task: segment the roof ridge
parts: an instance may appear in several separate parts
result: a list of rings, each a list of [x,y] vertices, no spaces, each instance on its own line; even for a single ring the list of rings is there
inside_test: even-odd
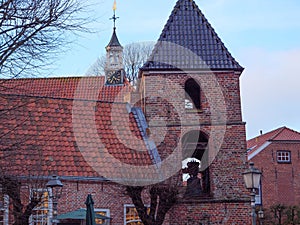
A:
[[[40,80],[51,79],[73,79],[77,78],[75,79],[90,78],[100,78],[104,79],[104,76],[64,76],[60,77],[28,77],[24,78],[26,77],[11,79],[0,79],[0,83],[2,81],[14,81],[19,80],[17,81],[24,80],[37,80],[42,79]]]
[[[286,129],[298,134],[300,134],[300,132],[297,131],[288,127],[285,127]]]
[[[282,128],[281,126],[280,128],[278,128],[274,130],[269,131],[266,133],[259,135],[255,136],[247,141],[248,142],[255,139],[267,136],[267,135],[271,135],[269,134],[275,132],[278,130]],[[269,138],[268,140],[270,140]]]
[[[4,93],[0,93],[0,96],[9,96],[22,97],[31,98],[46,99],[57,100],[74,101],[91,102],[105,103],[110,104],[118,104],[122,105],[122,104],[126,105],[128,103],[126,102],[107,101],[101,100],[88,99],[72,98],[68,98],[44,96],[29,95],[21,94]]]
[[[271,140],[272,140],[276,138],[286,127],[284,126],[277,129],[273,131],[275,132],[277,130],[279,131],[277,132],[270,138],[268,139]]]

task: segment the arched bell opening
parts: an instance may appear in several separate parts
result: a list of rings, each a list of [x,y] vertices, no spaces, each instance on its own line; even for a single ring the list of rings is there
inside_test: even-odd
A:
[[[208,162],[208,136],[204,132],[200,131],[191,131],[183,136],[182,141],[182,149],[183,159],[182,164],[183,184],[187,187],[186,190],[185,196],[193,196],[191,197],[199,196],[208,195],[210,191],[209,171]]]

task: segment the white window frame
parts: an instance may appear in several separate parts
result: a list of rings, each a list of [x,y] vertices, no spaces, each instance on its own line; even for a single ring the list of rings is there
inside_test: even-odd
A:
[[[3,213],[3,221],[0,222],[1,223],[4,225],[8,225],[9,223],[8,224],[9,220],[9,196],[7,195],[3,195],[3,205],[0,209]]]
[[[136,208],[134,204],[124,204],[124,225],[127,225],[126,218],[126,208],[128,207],[132,208]],[[140,220],[136,220],[134,221],[128,221],[131,222],[143,222]],[[148,204],[146,205],[145,206],[145,207],[150,208],[150,205]]]
[[[262,205],[262,184],[260,181],[260,184],[258,188],[257,192],[255,196],[255,205]]]
[[[100,212],[105,212],[107,217],[110,217],[110,210],[108,209],[98,208],[94,208],[94,211],[95,213]],[[105,225],[109,225],[110,224],[110,220],[108,220],[103,224]]]
[[[278,164],[279,163],[291,163],[291,151],[283,150],[278,150],[276,154]],[[284,155],[285,154],[287,155]],[[282,159],[279,159],[280,158]]]
[[[50,197],[52,193],[51,190],[52,192],[51,188],[46,189],[42,189],[43,188],[39,189],[31,189],[30,192],[30,197],[34,191],[39,192],[48,192],[48,209],[47,209],[48,211],[46,224],[48,225],[52,225],[52,223],[51,218],[52,220],[53,207],[52,198]],[[29,219],[29,224],[32,225],[33,225],[34,221],[33,220],[33,215],[32,215],[31,215]],[[32,214],[33,214],[35,210],[34,208],[32,211]],[[37,208],[36,210],[38,210]]]
[[[131,204],[125,204],[124,207],[124,225],[127,225],[126,216],[126,208],[130,208],[128,207],[132,208],[135,208],[135,205]],[[141,220],[137,220],[135,221],[128,221],[131,222],[141,222]]]

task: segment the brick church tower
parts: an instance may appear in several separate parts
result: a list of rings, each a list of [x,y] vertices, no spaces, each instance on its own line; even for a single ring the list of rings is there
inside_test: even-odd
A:
[[[162,165],[168,162],[168,171],[164,174],[165,178],[172,176],[171,171],[182,171],[183,178],[189,171],[185,162],[198,162],[200,172],[194,178],[200,180],[194,187],[189,180],[182,179],[181,196],[177,204],[171,211],[168,219],[170,224],[249,224],[250,210],[250,204],[247,191],[244,185],[242,173],[247,169],[245,124],[242,120],[241,109],[239,79],[243,69],[230,53],[193,0],[178,0],[155,46],[150,58],[141,70],[138,91],[141,99],[138,104],[142,105],[149,128],[149,132],[157,147]]]

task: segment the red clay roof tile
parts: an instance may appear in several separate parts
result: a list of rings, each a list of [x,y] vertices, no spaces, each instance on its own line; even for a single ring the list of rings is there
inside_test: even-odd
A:
[[[262,146],[268,141],[300,141],[300,133],[289,128],[285,127],[281,127],[279,128],[259,136],[253,138],[247,141],[247,143],[248,155],[253,153],[254,152]]]
[[[11,106],[12,110],[2,111],[0,127],[0,153],[4,160],[1,160],[2,167],[10,167],[13,163],[13,172],[17,174],[29,175],[35,171],[39,171],[39,175],[50,175],[54,173],[61,176],[79,176],[96,177],[104,175],[98,172],[106,170],[122,175],[123,172],[121,168],[116,172],[114,160],[121,162],[127,165],[152,165],[151,159],[133,115],[128,113],[125,104],[121,103],[112,103],[100,101],[94,101],[31,97],[16,95],[0,95],[0,110]],[[111,118],[113,110],[117,110],[117,114]],[[75,79],[66,80],[65,82],[74,82]],[[51,87],[56,85],[51,84]],[[59,109],[59,111],[52,109]]]
[[[48,78],[12,79],[7,80],[2,78],[0,81],[0,92],[8,94],[16,94],[30,96],[40,96],[55,98],[77,99],[94,100],[106,101],[115,102],[124,102],[124,96],[132,90],[130,86],[126,83],[123,85],[109,86],[105,85],[105,76],[96,76],[94,77],[70,77]],[[53,109],[58,109],[57,107]]]

